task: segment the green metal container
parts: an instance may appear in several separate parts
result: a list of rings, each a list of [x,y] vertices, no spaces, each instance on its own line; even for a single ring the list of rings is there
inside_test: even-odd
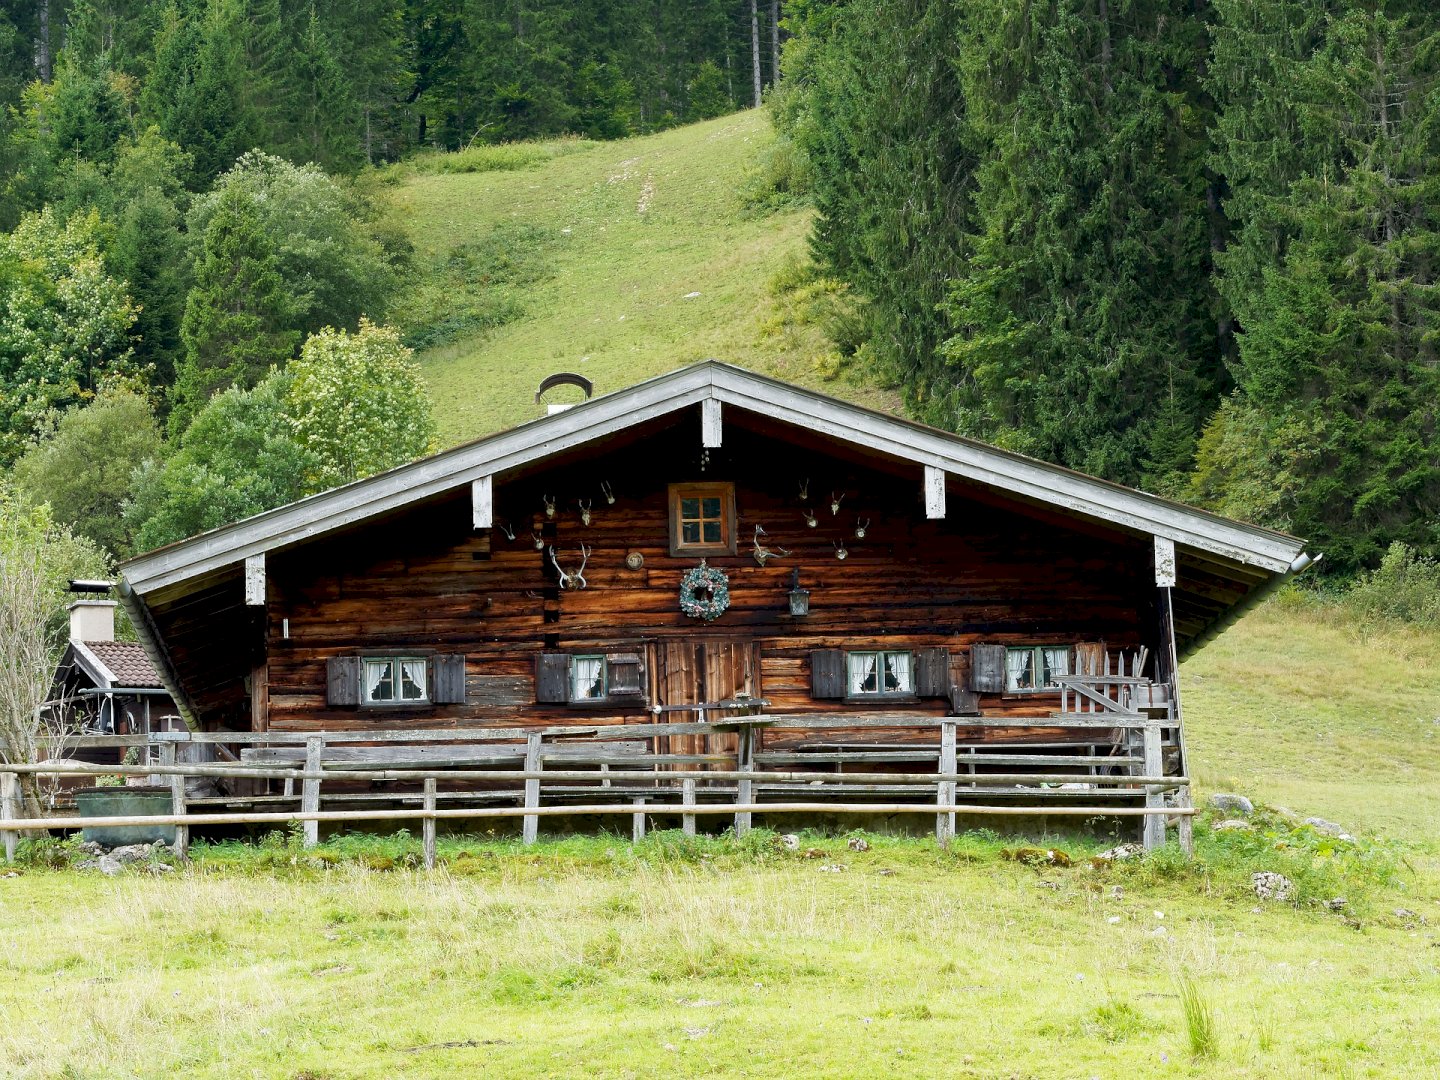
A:
[[[172,795],[169,787],[147,786],[114,786],[77,789],[74,793],[78,812],[81,817],[111,817],[168,816],[172,810]],[[82,830],[84,840],[98,843],[106,847],[150,843],[160,840],[168,844],[175,843],[175,827],[171,825],[140,826],[88,827]]]

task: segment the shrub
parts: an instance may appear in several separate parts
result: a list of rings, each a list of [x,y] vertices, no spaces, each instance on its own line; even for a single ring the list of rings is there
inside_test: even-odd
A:
[[[1377,569],[1363,574],[1343,597],[1343,605],[1353,617],[1364,622],[1387,621],[1402,621],[1428,628],[1440,628],[1440,562],[1422,555],[1404,543],[1397,541],[1390,546]]]

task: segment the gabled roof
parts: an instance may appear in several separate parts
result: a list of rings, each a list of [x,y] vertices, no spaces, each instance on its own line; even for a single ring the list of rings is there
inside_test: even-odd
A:
[[[97,661],[100,668],[99,674],[104,681],[97,680],[97,686],[156,689],[161,688],[162,684],[158,674],[141,644],[137,642],[105,641],[77,643],[77,657],[84,659],[86,652]]]
[[[715,361],[705,361],[586,402],[563,411],[133,558],[121,566],[127,586],[142,595],[376,516],[707,401],[749,411],[994,488],[1028,500],[1151,535],[1276,574],[1285,574],[1304,549],[1303,541],[906,420],[896,418]]]

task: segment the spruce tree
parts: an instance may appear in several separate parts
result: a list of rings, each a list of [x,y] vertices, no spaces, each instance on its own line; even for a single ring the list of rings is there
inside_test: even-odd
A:
[[[952,365],[932,383],[921,413],[932,420],[1039,457],[1127,483],[1172,486],[1185,467],[1219,374],[1218,349],[1210,318],[1209,247],[1203,180],[1205,101],[1187,74],[1203,38],[1183,1],[1139,0],[1112,11],[1106,0],[1059,0],[1023,8],[998,0],[969,4],[958,50],[974,137],[984,152],[974,191],[975,227],[964,240],[965,257],[952,286],[949,313],[957,331],[943,349]]]
[[[1271,521],[1306,536],[1342,572],[1374,564],[1394,539],[1433,551],[1440,547],[1440,442],[1436,439],[1440,322],[1440,186],[1432,168],[1440,153],[1440,19],[1423,8],[1394,14],[1359,6],[1293,33],[1302,13],[1288,5],[1273,5],[1274,24],[1257,28],[1251,12],[1226,6],[1221,17],[1255,34],[1265,31],[1297,45],[1285,71],[1282,107],[1240,106],[1250,124],[1225,124],[1218,159],[1234,172],[1230,205],[1237,241],[1221,260],[1221,286],[1239,316],[1239,351],[1232,364],[1239,394],[1234,406],[1218,415],[1211,444],[1220,449],[1247,432],[1256,453],[1232,453],[1218,463],[1203,456],[1201,477],[1224,507],[1228,491],[1254,488],[1268,446],[1287,446],[1293,493]],[[1237,51],[1232,65],[1216,69],[1227,103],[1256,100],[1243,75],[1247,62]]]
[[[283,364],[293,353],[300,334],[290,328],[291,307],[268,240],[250,201],[238,190],[227,190],[221,197],[205,231],[203,249],[197,261],[194,284],[187,297],[181,330],[185,353],[172,396],[171,433],[183,431],[197,410],[217,391],[233,385],[251,387],[272,365]]]

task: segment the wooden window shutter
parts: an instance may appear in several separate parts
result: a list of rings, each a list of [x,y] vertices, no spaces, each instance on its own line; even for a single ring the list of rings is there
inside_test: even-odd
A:
[[[845,655],[842,650],[833,649],[812,650],[810,656],[812,691],[814,698],[844,698],[846,687]]]
[[[923,697],[949,697],[951,688],[950,661],[950,652],[943,648],[919,649],[916,654],[916,678],[915,683],[917,695]]]
[[[978,643],[971,646],[971,689],[978,693],[1003,693],[1006,688],[1006,663],[1007,649],[1004,645]]]
[[[360,702],[361,660],[360,656],[338,656],[327,659],[327,703],[332,706],[358,706]]]
[[[466,658],[464,654],[438,655],[431,658],[431,700],[437,704],[466,704],[465,666]]]
[[[536,700],[540,703],[566,703],[569,699],[570,667],[570,656],[565,653],[539,653],[536,659]]]
[[[642,669],[640,655],[632,653],[617,653],[607,655],[608,696],[630,696],[643,695]]]

